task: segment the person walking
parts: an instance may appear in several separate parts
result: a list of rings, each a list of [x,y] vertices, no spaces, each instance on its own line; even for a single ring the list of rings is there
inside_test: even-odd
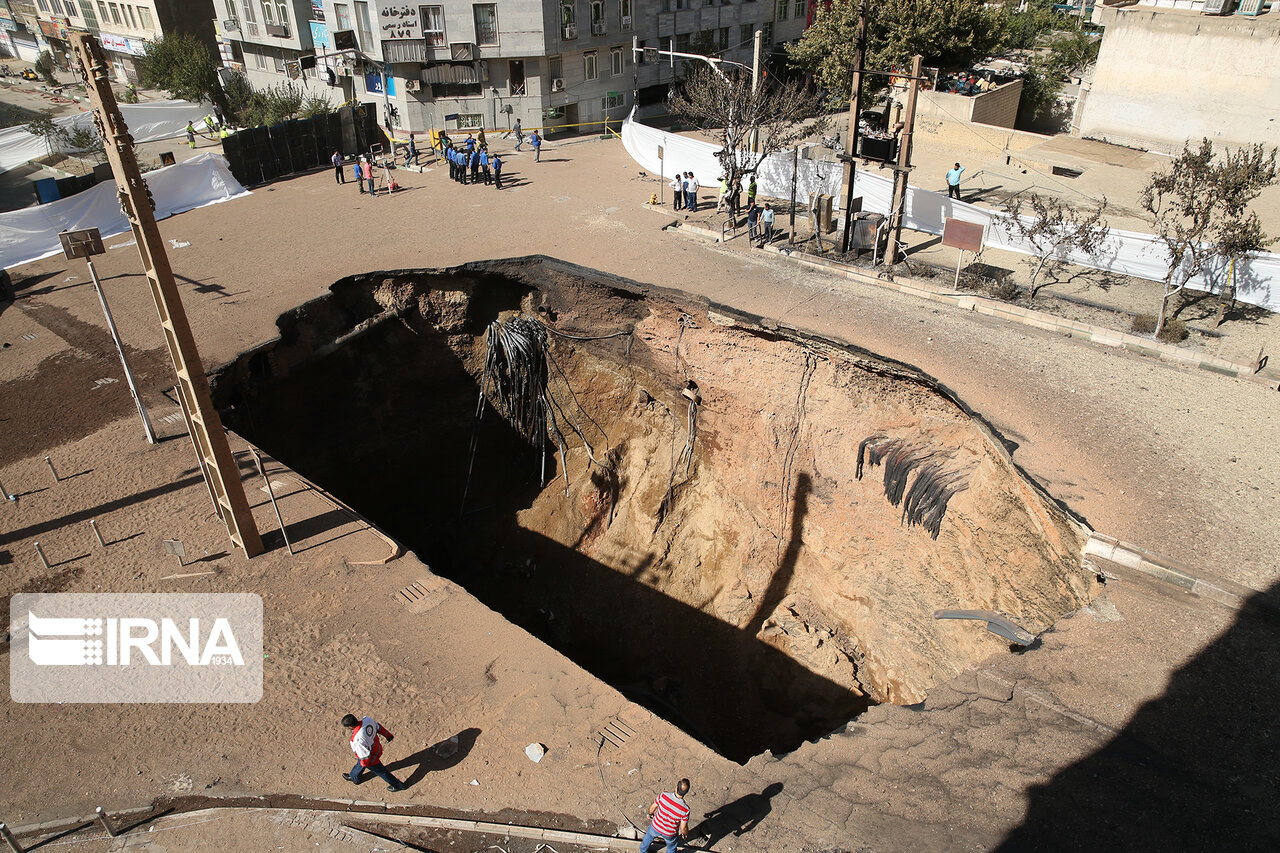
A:
[[[753,243],[757,239],[758,233],[759,209],[756,205],[754,200],[751,200],[748,206],[746,216],[747,222],[749,243]]]
[[[469,134],[465,142],[465,149],[468,156],[475,148],[476,144],[474,138]]]
[[[353,167],[355,182],[361,195],[365,193],[365,184],[363,178],[363,173],[362,168],[364,161],[364,157],[362,156],[353,162]]]
[[[678,171],[668,186],[673,190],[673,197],[674,201],[673,210],[681,210],[684,205],[683,174]]]
[[[519,152],[522,145],[525,141],[525,137],[522,130],[521,122],[518,118],[513,129],[515,137],[515,151]]]
[[[388,790],[393,792],[405,790],[406,785],[398,780],[380,761],[383,749],[380,738],[385,738],[389,744],[394,740],[394,735],[372,718],[367,715],[358,720],[353,714],[348,713],[340,720],[343,727],[351,730],[350,745],[357,758],[357,762],[349,773],[344,773],[343,778],[354,784],[360,784],[363,771],[368,770],[371,774],[376,775],[388,783]]]
[[[372,163],[366,159],[362,159],[362,177],[367,181],[368,191],[371,197],[375,196],[376,177],[373,168]]]
[[[535,154],[535,162],[540,162],[540,152],[543,140],[535,129],[530,136],[530,142]]]
[[[728,201],[728,197],[730,190],[728,179],[725,175],[721,175],[719,179],[719,187],[716,213],[722,213]]]
[[[345,176],[343,167],[341,154],[335,150],[332,156],[331,161],[335,170],[335,179],[338,184],[345,184]]]
[[[700,185],[696,177],[692,172],[688,172],[689,189],[687,203],[688,209],[692,212],[696,212],[698,208],[698,194]]]
[[[648,853],[650,847],[657,838],[662,838],[666,846],[666,853],[676,853],[679,841],[687,836],[690,810],[684,799],[690,788],[689,779],[681,779],[677,784],[675,792],[661,792],[649,809],[650,825],[641,842],[640,853]]]
[[[491,159],[486,147],[480,150],[480,166],[481,172],[485,185],[490,185],[491,181]]]
[[[948,197],[960,200],[960,185],[961,179],[964,169],[959,162],[956,162],[953,169],[949,170],[946,174],[946,179],[948,187]]]
[[[763,210],[760,215],[760,223],[763,232],[761,246],[771,243],[773,239],[773,228],[775,219],[775,215],[770,203],[766,203]]]
[[[196,149],[195,134],[195,129],[193,124],[190,120],[186,126],[185,130],[188,144],[190,149]]]
[[[405,154],[405,166],[413,165],[418,166],[419,153],[416,144],[413,131],[411,132]]]
[[[502,162],[500,156],[496,154],[491,158],[491,165],[493,172],[495,184],[499,191],[502,187],[501,173],[502,167]]]

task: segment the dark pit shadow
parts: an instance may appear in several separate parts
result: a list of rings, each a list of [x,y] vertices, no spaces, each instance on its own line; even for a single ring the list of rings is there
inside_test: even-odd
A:
[[[461,763],[472,750],[482,730],[478,728],[472,727],[461,731],[456,735],[424,748],[413,754],[388,765],[387,769],[393,773],[410,767],[414,768],[408,777],[401,780],[406,788],[411,787],[421,781],[427,774],[448,769]]]
[[[1246,601],[1230,628],[1172,676],[1163,695],[1143,705],[1124,729],[1099,750],[1057,773],[1047,784],[1031,788],[1025,821],[996,848],[1004,853],[1105,849],[1132,851],[1280,851],[1280,738],[1276,724],[1280,695],[1280,611],[1277,604],[1280,583]]]

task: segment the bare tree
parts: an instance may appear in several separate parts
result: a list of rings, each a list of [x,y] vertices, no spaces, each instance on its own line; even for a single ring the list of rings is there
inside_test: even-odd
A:
[[[1037,287],[1037,278],[1043,271],[1056,282],[1060,272],[1069,262],[1072,255],[1083,255],[1090,259],[1098,259],[1105,248],[1110,229],[1104,217],[1107,204],[1105,197],[1092,211],[1082,210],[1063,200],[1030,193],[1024,197],[1014,198],[1007,206],[1010,233],[1025,241],[1034,252],[1027,262],[1031,270],[1030,295],[1033,300],[1040,289],[1050,283],[1049,279]]]
[[[820,101],[816,94],[799,82],[776,82],[766,77],[753,89],[750,74],[734,68],[726,69],[726,76],[710,66],[696,66],[691,70],[670,100],[671,111],[703,128],[716,130],[723,145],[716,155],[729,182],[754,173],[765,158],[773,153],[786,149],[812,134],[820,134],[826,128],[826,117],[819,117],[816,124],[804,124],[819,112]],[[755,133],[757,140],[756,150],[752,150],[749,142]]]
[[[1169,266],[1155,332],[1158,336],[1164,325],[1170,299],[1185,288],[1188,281],[1205,270],[1210,261],[1237,261],[1251,251],[1260,251],[1269,243],[1256,214],[1247,207],[1265,188],[1277,182],[1277,148],[1268,151],[1259,143],[1237,149],[1226,148],[1216,155],[1211,142],[1205,137],[1195,151],[1186,143],[1181,153],[1164,169],[1153,172],[1141,196],[1142,207],[1151,215],[1157,236],[1164,245]]]

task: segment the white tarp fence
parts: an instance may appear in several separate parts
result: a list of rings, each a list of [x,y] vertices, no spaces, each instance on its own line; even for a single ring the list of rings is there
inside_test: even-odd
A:
[[[190,120],[199,131],[204,129],[203,119],[209,111],[200,105],[178,100],[119,105],[126,124],[136,143],[151,142],[180,135]],[[20,125],[0,130],[0,171],[8,170],[50,153],[45,140],[31,134]],[[95,131],[92,112],[82,112],[55,118],[54,123],[69,131],[77,127]]]
[[[104,181],[88,190],[55,202],[0,214],[0,268],[8,268],[62,252],[58,235],[60,231],[97,227],[105,238],[129,231],[130,227],[120,210],[115,181]],[[161,220],[175,214],[249,194],[230,173],[226,159],[220,154],[206,153],[172,166],[149,172],[145,176],[156,204],[155,219]]]
[[[719,146],[636,123],[633,113],[623,124],[622,137],[625,150],[644,168],[669,179],[677,172],[693,171],[701,185],[715,187],[722,170],[715,154]],[[984,245],[1024,254],[1034,254],[1031,248],[1009,232],[1007,215],[949,198],[946,194],[909,186],[905,202],[904,227],[940,236],[947,217],[985,225]],[[1105,248],[1097,260],[1078,255],[1067,258],[1078,265],[1154,281],[1163,281],[1168,269],[1163,245],[1154,235],[1111,229]],[[1236,265],[1234,272],[1238,300],[1280,312],[1280,254],[1257,252]],[[816,191],[832,195],[837,209],[841,203],[842,166],[833,158],[825,161],[799,159],[796,199],[807,204],[808,193]],[[858,169],[855,179],[855,195],[863,197],[862,210],[889,215],[892,195],[892,174],[886,171]],[[791,198],[792,153],[788,151],[769,156],[761,166],[758,179],[760,194],[773,198]],[[1190,279],[1188,288],[1218,292],[1227,284],[1229,271],[1223,262]],[[657,146],[663,146],[665,155],[660,164]]]

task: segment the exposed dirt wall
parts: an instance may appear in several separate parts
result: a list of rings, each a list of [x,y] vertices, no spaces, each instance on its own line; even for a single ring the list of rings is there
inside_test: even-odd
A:
[[[936,621],[936,608],[997,610],[1036,633],[1093,597],[1095,581],[1080,566],[1083,531],[1022,476],[990,430],[926,377],[903,365],[759,325],[696,301],[542,259],[523,259],[448,270],[369,274],[337,283],[332,294],[281,317],[281,338],[221,369],[214,396],[230,425],[295,468],[317,479],[413,547],[440,549],[424,559],[458,562],[457,580],[489,586],[489,602],[598,672],[638,671],[636,690],[699,731],[717,718],[738,715],[741,726],[790,726],[785,742],[830,729],[868,700],[912,704],[965,667],[1008,647],[979,622]],[[550,390],[569,443],[565,461],[539,458],[489,405],[469,457],[488,323],[524,313],[547,324]],[[951,488],[937,531],[904,522],[921,471]],[[898,479],[899,506],[887,499],[886,472]],[[652,676],[655,660],[670,662],[671,679]],[[937,506],[941,486],[916,504]]]

